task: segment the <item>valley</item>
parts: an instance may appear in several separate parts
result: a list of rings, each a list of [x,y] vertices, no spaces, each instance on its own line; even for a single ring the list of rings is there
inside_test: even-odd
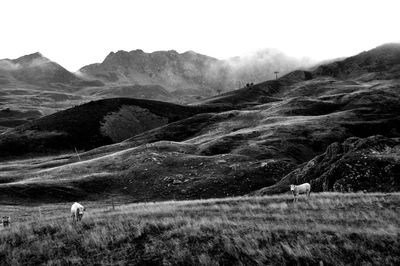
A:
[[[342,61],[340,71],[346,72],[346,61],[351,70],[355,62],[363,66],[369,77],[382,74],[383,69],[374,65],[374,58],[385,52],[390,60],[384,69],[389,69],[388,80],[374,79],[364,80],[365,72],[358,78],[345,79],[321,74],[321,69],[332,68],[337,64],[322,66],[312,71],[295,71],[277,80],[271,80],[209,98],[190,105],[180,105],[156,101],[122,98],[94,101],[53,114],[16,127],[0,135],[0,156],[4,162],[0,170],[1,201],[34,202],[60,202],[74,199],[87,200],[116,197],[129,202],[215,198],[250,194],[261,195],[285,192],[291,183],[310,182],[314,191],[380,191],[391,192],[400,190],[399,172],[400,114],[399,104],[400,91],[395,72],[389,70],[396,67],[398,61],[390,59],[400,54],[400,46],[385,45],[367,52]],[[25,160],[25,156],[38,156],[34,163]]]
[[[0,2],[3,41],[0,46],[0,266],[128,265],[149,266],[239,266],[282,265],[295,266],[400,265],[400,41],[398,33],[400,2],[393,0],[343,1],[294,0],[276,1],[211,1],[136,1],[19,0]]]

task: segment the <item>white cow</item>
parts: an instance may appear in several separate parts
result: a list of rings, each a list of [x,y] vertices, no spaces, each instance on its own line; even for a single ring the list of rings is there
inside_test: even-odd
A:
[[[71,206],[71,216],[73,220],[73,222],[79,221],[81,220],[85,210],[84,206],[76,202]]]
[[[10,225],[10,217],[8,216],[3,216],[2,219],[2,223],[3,227],[9,227]]]
[[[310,197],[311,187],[309,183],[304,183],[300,185],[290,185],[290,189],[293,194],[294,198],[293,202],[299,201],[298,200],[298,195],[301,194],[305,194],[309,197],[308,198]]]

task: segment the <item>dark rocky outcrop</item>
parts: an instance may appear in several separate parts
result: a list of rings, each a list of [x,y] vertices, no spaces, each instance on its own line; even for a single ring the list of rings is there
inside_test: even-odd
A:
[[[311,183],[313,192],[328,191],[353,192],[362,191],[366,191],[370,192],[379,191],[391,192],[400,190],[400,138],[387,138],[379,135],[366,138],[358,138],[352,137],[341,143],[336,142],[330,145],[325,152],[299,167],[285,177],[275,185],[260,190],[254,193],[256,195],[261,195],[287,192],[290,184],[300,184],[306,182]]]

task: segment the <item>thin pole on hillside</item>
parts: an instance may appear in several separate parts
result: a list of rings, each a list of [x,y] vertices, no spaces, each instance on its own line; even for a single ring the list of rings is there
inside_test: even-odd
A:
[[[74,147],[76,154],[79,160],[80,162],[81,160],[81,159],[77,150],[76,147]]]
[[[276,76],[276,81],[278,78],[278,73],[280,72],[276,71],[274,72]]]

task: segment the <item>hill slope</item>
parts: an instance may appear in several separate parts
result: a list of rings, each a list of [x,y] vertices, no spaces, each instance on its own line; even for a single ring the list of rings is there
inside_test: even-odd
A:
[[[12,155],[21,155],[29,153],[41,153],[67,151],[73,151],[74,148],[81,149],[88,149],[112,143],[110,136],[103,134],[100,129],[102,123],[104,123],[107,115],[114,113],[114,117],[118,118],[121,113],[118,113],[123,106],[135,106],[138,108],[137,112],[148,112],[148,115],[144,114],[144,120],[137,121],[137,126],[143,125],[148,120],[154,119],[157,117],[166,119],[162,124],[169,123],[203,112],[218,111],[222,109],[217,106],[184,106],[161,102],[146,100],[123,98],[114,98],[91,102],[50,115],[22,125],[6,132],[0,136],[1,157]],[[121,121],[120,126],[126,126],[125,122]]]
[[[157,100],[178,103],[187,103],[220,93],[225,90],[231,90],[248,81],[252,82],[265,80],[271,77],[273,71],[278,70],[284,73],[294,69],[309,64],[304,61],[288,57],[281,53],[269,49],[250,56],[233,58],[226,60],[219,60],[190,51],[180,54],[174,51],[159,51],[151,53],[145,53],[139,50],[129,52],[120,51],[116,53],[110,53],[101,64],[94,64],[84,67],[76,73],[72,73],[61,66],[38,53],[23,56],[16,59],[6,59],[0,60],[0,103],[4,109],[8,108],[14,112],[24,113],[37,112],[39,116],[44,116],[93,100],[117,97],[124,97]],[[3,115],[1,123],[1,131],[23,124],[32,117],[28,116],[17,120],[12,115],[8,118]]]
[[[400,190],[400,139],[395,139],[385,138],[381,136],[373,136],[365,139],[355,138],[350,138],[342,143],[335,142],[329,146],[326,152],[316,157],[298,168],[283,178],[276,184],[252,193],[252,195],[262,195],[280,193],[286,192],[290,184],[300,184],[306,182],[311,183],[313,191],[332,191],[332,190],[344,192],[359,191],[383,191],[387,192]]]
[[[60,114],[75,113],[74,119],[64,119],[62,125],[72,132],[65,135],[56,130],[65,130],[48,125],[57,125],[60,116],[55,115],[18,129],[13,134],[22,134],[9,143],[17,143],[26,138],[24,149],[34,143],[32,151],[41,147],[54,147],[58,149],[62,139],[79,144],[78,148],[92,148],[107,142],[92,136],[102,136],[99,121],[110,121],[110,128],[119,128],[112,123],[115,117],[127,117],[133,136],[122,142],[96,148],[76,156],[71,156],[39,159],[35,162],[29,161],[6,162],[0,169],[2,200],[18,200],[23,201],[34,198],[45,201],[62,201],[68,199],[97,199],[117,196],[130,201],[204,198],[246,194],[269,186],[263,193],[280,193],[287,189],[288,182],[312,181],[314,190],[347,190],[390,191],[396,187],[397,165],[395,156],[379,163],[367,150],[361,152],[368,157],[359,163],[371,163],[373,175],[356,184],[332,172],[321,157],[333,142],[342,143],[355,136],[359,142],[367,141],[370,136],[380,135],[390,148],[396,150],[396,145],[392,145],[400,135],[400,85],[396,79],[366,81],[318,75],[313,72],[295,71],[277,80],[265,82],[220,95],[188,107],[138,100],[134,105],[147,109],[155,116],[154,122],[141,124],[141,117],[146,117],[149,113],[138,108],[120,110],[128,99],[118,100],[119,104],[112,104],[114,109],[97,107],[110,105],[93,103]],[[343,152],[343,161],[332,161],[332,167],[340,169],[347,158],[356,158],[361,151]],[[86,121],[79,118],[93,113],[97,115],[90,124],[90,131],[85,131]],[[314,170],[308,172],[307,162],[317,162]],[[356,170],[358,161],[352,159],[347,162]],[[13,136],[8,133],[0,136],[0,140],[5,140]],[[169,114],[175,117],[166,123],[163,119]],[[39,130],[44,134],[30,135],[32,130]],[[301,172],[305,179],[292,179]],[[373,147],[380,153],[382,148],[378,145]],[[389,167],[383,172],[379,170],[380,166]],[[143,132],[134,131],[139,124]],[[314,179],[325,174],[327,179]],[[17,145],[8,145],[10,151]],[[41,139],[53,140],[41,143]],[[121,136],[110,134],[117,139]]]
[[[326,75],[340,78],[366,81],[388,79],[400,79],[400,43],[392,43],[383,45],[382,45],[373,49],[345,59],[340,61],[318,67],[313,73],[317,75]]]

